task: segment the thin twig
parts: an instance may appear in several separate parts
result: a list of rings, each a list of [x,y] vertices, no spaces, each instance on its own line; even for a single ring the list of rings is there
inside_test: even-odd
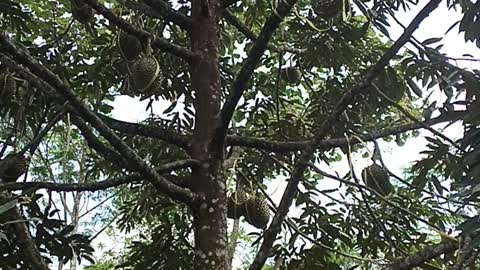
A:
[[[403,252],[396,244],[391,238],[390,235],[385,226],[378,218],[372,209],[363,188],[359,188],[360,193],[363,201],[364,201],[366,208],[370,215],[373,221],[373,224],[375,224],[381,229],[384,234],[385,239],[396,249],[401,250],[399,251]],[[349,167],[351,177],[354,179],[355,183],[360,184],[360,181],[356,175],[354,171],[354,169],[351,156],[351,145],[347,144],[348,149],[347,154],[347,159]]]
[[[231,24],[233,26],[246,37],[251,40],[253,41],[257,40],[258,37],[246,26],[228,10],[223,11],[223,15],[227,22]],[[295,54],[302,54],[307,52],[307,49],[303,49],[293,48],[281,46],[276,46],[269,44],[268,43],[267,47],[269,50],[280,53],[289,52]]]
[[[387,204],[413,217],[418,220],[427,225],[436,231],[440,233],[442,232],[440,228],[434,224],[410,211],[393,203],[389,200],[380,194],[375,190],[367,186],[346,180],[336,176],[327,173],[318,168],[317,166],[312,163],[309,163],[309,166],[317,173],[323,176],[327,177],[345,184],[351,186],[355,187],[359,189],[365,189],[374,194],[381,200]]]
[[[361,257],[343,252],[336,249],[328,246],[320,242],[299,229],[293,220],[287,217],[285,220],[285,224],[307,240],[318,246],[322,247],[331,252],[335,253],[344,257],[352,259],[358,261],[378,263],[384,260],[382,259],[373,259],[369,258]],[[275,214],[278,210],[278,207],[268,194],[263,188],[257,181],[253,181],[257,187],[262,193],[269,202],[270,203],[269,207]],[[323,233],[327,233],[324,230]]]

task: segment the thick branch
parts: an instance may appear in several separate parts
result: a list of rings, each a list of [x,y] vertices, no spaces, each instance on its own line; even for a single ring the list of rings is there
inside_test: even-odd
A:
[[[164,15],[165,19],[166,19],[181,27],[182,29],[186,30],[190,30],[192,25],[192,19],[173,9],[166,1],[158,0],[143,0],[146,4],[150,6],[155,10],[160,13]]]
[[[72,121],[77,127],[80,131],[82,135],[85,139],[89,147],[95,150],[96,152],[107,160],[115,164],[116,166],[129,168],[130,164],[116,151],[109,147],[107,145],[100,141],[99,137],[95,135],[93,131],[83,119],[75,115],[72,116]]]
[[[446,241],[439,244],[434,245],[426,247],[422,250],[419,251],[415,254],[404,258],[399,260],[399,261],[384,268],[381,270],[408,270],[420,266],[426,262],[443,254],[447,253],[452,252],[456,249],[457,245],[456,241]]]
[[[466,113],[465,111],[459,111],[455,112],[450,112],[446,115],[442,115],[425,121],[406,124],[375,131],[352,138],[348,142],[346,138],[335,138],[322,140],[316,145],[316,149],[325,151],[337,147],[344,146],[348,143],[355,144],[365,141],[370,141],[385,137],[423,128],[424,125],[430,126],[449,121],[455,121],[463,119]],[[275,152],[282,152],[304,150],[309,146],[311,139],[287,142],[267,140],[259,138],[231,135],[226,137],[226,145],[231,146],[239,146],[265,150]]]
[[[155,18],[158,19],[164,19],[164,14],[161,13],[156,10],[152,9],[152,7],[144,3],[143,3],[130,0],[124,3],[124,5],[128,8],[133,10],[136,12],[141,13],[149,17]]]
[[[41,78],[44,82],[48,82],[57,93],[70,102],[70,105],[74,107],[76,111],[82,118],[86,120],[127,160],[149,181],[163,192],[174,198],[184,202],[189,202],[193,200],[193,195],[189,190],[177,186],[159,175],[147,164],[124,142],[81,100],[76,95],[69,86],[48,69],[41,64],[26,52],[20,49],[14,44],[2,33],[0,35],[0,41],[7,52],[11,53],[15,58],[29,69],[35,75]],[[42,83],[33,81],[34,85],[38,85],[40,89],[44,88]]]
[[[233,26],[246,37],[251,40],[253,41],[257,40],[257,36],[246,26],[228,10],[225,10],[223,13],[225,20]],[[300,49],[280,46],[281,47],[270,45],[272,44],[268,44],[267,47],[269,50],[277,52],[289,52],[295,54],[301,54],[306,52],[308,50],[304,49]]]
[[[333,148],[343,146],[348,143],[355,144],[364,141],[370,141],[385,137],[423,128],[425,125],[432,126],[440,123],[461,120],[465,115],[466,111],[455,111],[421,122],[410,123],[382,129],[382,130],[373,131],[367,134],[361,135],[357,138],[352,138],[349,142],[344,138],[333,138],[320,141],[317,145],[317,150],[329,150]],[[188,151],[190,147],[189,143],[190,139],[188,135],[182,135],[158,126],[152,126],[136,123],[126,122],[118,120],[105,116],[100,117],[113,129],[125,134],[136,135],[159,139],[182,148]],[[236,146],[252,148],[274,152],[287,152],[303,150],[308,146],[312,139],[308,139],[296,141],[276,141],[262,138],[233,135],[227,135],[226,140],[226,146]]]
[[[18,190],[41,189],[46,189],[52,191],[93,191],[104,190],[110,188],[145,180],[141,174],[137,173],[132,173],[132,174],[92,183],[88,183],[78,184],[80,183],[65,184],[54,182],[20,182],[0,184],[0,191],[7,190]],[[162,165],[154,168],[156,172],[160,174],[169,172],[180,169],[197,166],[200,164],[197,160],[190,159],[186,159]],[[189,186],[183,178],[179,178],[164,176],[181,186],[185,187]]]
[[[367,87],[380,72],[405,44],[422,21],[440,4],[441,0],[432,0],[424,7],[414,19],[397,41],[391,46],[374,66],[364,75],[364,79],[358,84],[344,94],[329,117],[322,123],[318,132],[314,138],[305,149],[297,160],[280,203],[278,210],[273,219],[271,224],[264,234],[264,240],[249,270],[260,270],[269,256],[273,244],[277,236],[281,229],[281,225],[286,216],[295,196],[296,196],[298,183],[302,180],[309,161],[315,152],[318,144],[323,140],[325,136],[331,129],[334,123],[352,101],[356,95],[364,91]]]
[[[142,29],[137,28],[115,14],[97,1],[95,0],[83,0],[100,14],[102,14],[111,23],[115,25],[124,31],[130,34],[135,36],[141,40],[151,40],[152,46],[164,51],[165,51],[184,59],[188,62],[191,62],[194,57],[193,52],[187,49],[180,46],[174,44],[170,41],[166,39],[162,38],[157,38],[150,33]]]
[[[472,244],[472,237],[468,235],[465,235],[462,239],[462,244],[463,246],[458,253],[456,261],[451,270],[460,270],[465,269],[464,266],[466,262],[471,255],[476,244]]]
[[[246,89],[254,71],[264,53],[273,34],[283,20],[291,10],[298,0],[286,0],[278,2],[278,5],[274,12],[266,21],[258,37],[255,41],[252,47],[248,53],[248,58],[244,61],[240,70],[236,75],[232,87],[232,91],[222,109],[220,117],[220,126],[216,129],[216,140],[224,140],[228,127],[238,102]]]

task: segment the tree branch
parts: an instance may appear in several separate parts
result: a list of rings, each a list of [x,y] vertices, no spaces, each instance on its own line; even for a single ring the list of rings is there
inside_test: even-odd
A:
[[[466,235],[462,238],[463,246],[458,253],[456,261],[451,270],[460,270],[465,269],[464,267],[465,263],[473,252],[474,246],[475,244],[472,245],[472,237],[468,235]]]
[[[53,117],[37,135],[25,146],[17,153],[21,154],[25,154],[28,150],[32,154],[34,153],[41,141],[48,133],[61,119],[65,114],[66,113],[65,109],[62,109]]]
[[[100,14],[104,16],[111,23],[115,25],[122,30],[144,41],[151,40],[152,46],[164,51],[168,52],[185,60],[190,63],[195,56],[195,54],[191,51],[182,47],[174,44],[169,40],[162,38],[158,38],[146,31],[138,28],[129,23],[115,14],[97,1],[95,0],[82,0],[94,9]]]
[[[7,38],[5,34],[0,33],[0,41],[6,51],[12,54],[17,60],[28,68],[33,73],[31,79],[36,75],[49,85],[75,108],[76,113],[91,124],[121,155],[135,166],[138,171],[143,174],[145,178],[161,191],[173,198],[183,202],[190,203],[193,199],[193,195],[191,191],[177,186],[156,173],[152,168],[141,159],[141,157],[124,142],[98,117],[96,113],[89,109],[85,103],[79,98],[76,95],[69,86],[48,69],[41,64],[26,52],[20,49]],[[40,86],[39,88],[42,89],[44,85],[40,83],[40,80],[32,80],[33,85]],[[2,57],[7,61],[11,60],[6,57]]]
[[[138,135],[150,138],[156,138],[177,146],[189,151],[190,147],[190,137],[187,135],[182,135],[158,126],[152,126],[136,123],[127,122],[114,119],[103,115],[99,115],[109,127],[124,134]],[[303,150],[308,146],[313,138],[296,141],[277,141],[260,138],[235,135],[226,135],[226,146],[237,146],[269,151],[274,152],[289,152]],[[402,125],[386,128],[368,133],[351,139],[350,144],[356,144],[365,141],[370,141],[385,137],[423,128],[426,126],[432,126],[441,123],[451,121],[457,121],[463,119],[466,113],[465,111],[452,111],[437,117],[419,122],[414,122]],[[320,141],[317,145],[317,150],[329,150],[336,147],[344,146],[349,142],[343,137],[341,138],[333,138]]]
[[[383,268],[382,270],[407,270],[412,269],[415,267],[420,266],[426,262],[443,254],[447,253],[452,252],[457,248],[457,243],[454,241],[447,241],[434,245],[428,246],[423,249],[412,255],[399,260],[395,263]]]
[[[371,132],[367,134],[359,135],[358,138],[352,138],[348,143],[356,144],[365,141],[370,141],[381,138],[423,128],[425,125],[430,126],[449,121],[455,121],[463,119],[467,111],[455,111],[448,114],[420,122],[414,122]],[[305,150],[309,145],[312,139],[308,139],[299,141],[284,142],[280,141],[275,141],[253,137],[231,135],[226,137],[226,145],[231,146],[240,146],[276,152],[283,152]],[[348,142],[344,137],[322,140],[316,144],[316,149],[325,151],[336,147],[345,146]]]
[[[183,29],[189,31],[191,30],[192,23],[192,19],[188,16],[184,15],[171,7],[166,1],[156,0],[143,0],[146,4],[150,6],[156,11],[164,15],[165,19],[166,19],[181,27]]]
[[[45,189],[52,191],[93,191],[104,190],[110,188],[141,181],[145,179],[140,173],[132,173],[132,174],[92,183],[85,183],[81,184],[77,183],[67,184],[63,184],[55,182],[20,182],[0,184],[0,191],[7,190],[12,190]],[[191,159],[186,159],[173,162],[162,165],[153,169],[158,173],[165,173],[180,169],[196,166],[200,164],[197,160]],[[165,176],[180,186],[186,187],[189,185],[181,178]]]
[[[225,137],[228,127],[238,102],[246,89],[254,71],[264,53],[273,34],[283,20],[291,10],[298,0],[285,0],[278,2],[278,5],[274,12],[266,21],[258,37],[255,41],[252,47],[248,53],[248,58],[244,61],[240,70],[235,77],[231,89],[231,93],[224,105],[220,114],[220,124],[215,133],[216,140],[223,141]]]
[[[317,146],[323,139],[330,130],[334,123],[352,101],[356,95],[364,91],[367,87],[380,72],[397,53],[402,46],[408,41],[413,33],[424,19],[440,4],[441,0],[431,0],[418,14],[399,38],[384,54],[377,63],[368,70],[361,82],[345,93],[337,104],[334,110],[321,125],[316,135],[310,142],[297,160],[287,186],[280,202],[278,210],[273,219],[271,224],[264,234],[264,240],[249,270],[260,270],[269,256],[273,244],[277,236],[281,229],[281,225],[286,216],[291,205],[297,193],[297,187],[299,182],[303,179],[303,175],[308,166],[308,162],[312,157],[316,150]]]
[[[223,11],[223,16],[227,22],[231,24],[233,26],[246,37],[251,40],[253,41],[257,40],[257,36],[237,18],[228,10]],[[293,48],[281,46],[280,47],[267,44],[267,48],[272,51],[277,52],[289,52],[295,54],[301,54],[306,52],[308,50],[304,49]]]
[[[394,107],[396,108],[409,119],[414,122],[418,123],[422,125],[421,127],[428,130],[434,134],[435,135],[443,139],[459,150],[463,151],[462,147],[460,146],[455,142],[440,132],[432,128],[428,125],[427,125],[420,120],[418,119],[399,104],[397,103],[389,97],[378,88],[378,86],[373,83],[372,84],[373,88],[376,90],[379,95]]]
[[[130,164],[116,151],[109,147],[99,140],[98,136],[95,135],[93,131],[83,119],[75,115],[72,116],[72,121],[77,127],[80,131],[82,135],[85,139],[89,147],[93,149],[105,159],[115,164],[116,166],[130,168]]]
[[[161,13],[156,10],[152,9],[152,7],[144,3],[143,3],[130,0],[123,3],[121,4],[125,5],[128,8],[135,11],[143,14],[149,17],[155,18],[158,19],[164,19],[164,14]]]

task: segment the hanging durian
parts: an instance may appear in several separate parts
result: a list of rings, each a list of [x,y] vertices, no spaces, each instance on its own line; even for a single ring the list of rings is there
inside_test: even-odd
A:
[[[120,51],[122,55],[127,61],[131,61],[137,58],[142,52],[142,45],[139,39],[134,36],[128,34],[123,31],[121,31],[118,38],[118,44]]]
[[[248,199],[248,198],[247,194],[243,191],[236,191],[238,192],[233,192],[227,199],[227,217],[233,219],[237,219],[246,214],[245,204]]]
[[[0,160],[0,180],[3,182],[15,182],[20,176],[26,172],[29,164],[30,159],[22,154],[8,154],[4,159]]]
[[[72,17],[79,22],[84,25],[87,32],[93,36],[95,37],[96,33],[94,26],[94,10],[87,4],[81,0],[71,0],[71,7]]]
[[[246,212],[245,217],[247,222],[253,226],[260,229],[265,229],[269,221],[270,217],[270,211],[266,199],[260,195],[250,197],[246,202],[245,207]]]
[[[5,102],[9,101],[15,92],[17,87],[16,81],[13,75],[9,73],[0,73],[0,105],[5,103]]]
[[[149,54],[144,54],[133,63],[130,68],[132,82],[135,89],[134,93],[142,93],[156,91],[153,87],[158,87],[163,79],[163,75],[160,69],[160,66],[157,60],[153,55]]]
[[[365,183],[365,185],[373,189],[383,196],[387,196],[389,194],[393,191],[393,187],[390,182],[388,172],[381,166],[377,164],[373,164],[363,169],[362,174],[362,178]]]
[[[301,78],[302,74],[300,70],[298,68],[294,67],[287,67],[282,69],[281,68],[280,74],[281,78],[290,84],[298,84]]]

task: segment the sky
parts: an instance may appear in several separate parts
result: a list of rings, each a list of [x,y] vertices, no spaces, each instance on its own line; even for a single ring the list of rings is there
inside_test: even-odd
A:
[[[442,41],[444,45],[442,52],[452,57],[462,57],[463,54],[469,54],[474,56],[480,58],[479,49],[475,44],[471,43],[466,44],[462,35],[458,33],[458,26],[445,35],[445,33],[452,24],[461,19],[461,14],[452,12],[447,10],[445,0],[439,8],[432,13],[420,26],[420,28],[414,33],[414,37],[421,41],[429,38],[438,37],[444,37]],[[387,168],[398,175],[402,175],[403,170],[421,157],[419,153],[425,149],[426,141],[422,135],[433,135],[428,131],[422,131],[420,136],[416,138],[408,140],[406,144],[400,147],[393,143],[380,142],[381,147],[384,152],[382,153],[383,159],[387,161]],[[148,101],[138,102],[137,98],[132,98],[125,96],[121,96],[115,99],[113,114],[114,117],[121,120],[134,122],[145,119],[150,112],[145,110]],[[278,204],[286,182],[280,180],[270,186],[268,192],[272,197],[274,201]],[[401,21],[403,25],[408,25],[414,17],[423,6],[422,5],[404,13],[400,14],[397,18]],[[320,164],[321,168],[330,173],[339,172],[341,175],[346,172],[346,158],[343,161],[331,167]],[[454,139],[459,138],[462,134],[462,127],[459,125],[453,125],[442,132],[446,135]],[[369,165],[370,160],[356,156],[353,159],[358,174],[364,167]],[[156,102],[153,106],[154,113],[161,114],[170,104],[166,102]],[[403,29],[390,19],[393,29],[391,37],[395,39],[401,35]],[[466,68],[478,68],[478,64],[474,62],[462,61],[457,63]],[[322,189],[328,189],[339,185],[332,181],[327,181],[322,184]],[[432,97],[431,101],[436,100],[439,104],[443,100],[442,96],[437,95]],[[107,237],[99,237],[97,241],[104,242],[111,242]],[[253,227],[243,224],[247,230],[252,230]],[[237,261],[237,265],[241,262]],[[425,3],[428,1],[421,1]],[[438,128],[442,126],[435,126]]]

